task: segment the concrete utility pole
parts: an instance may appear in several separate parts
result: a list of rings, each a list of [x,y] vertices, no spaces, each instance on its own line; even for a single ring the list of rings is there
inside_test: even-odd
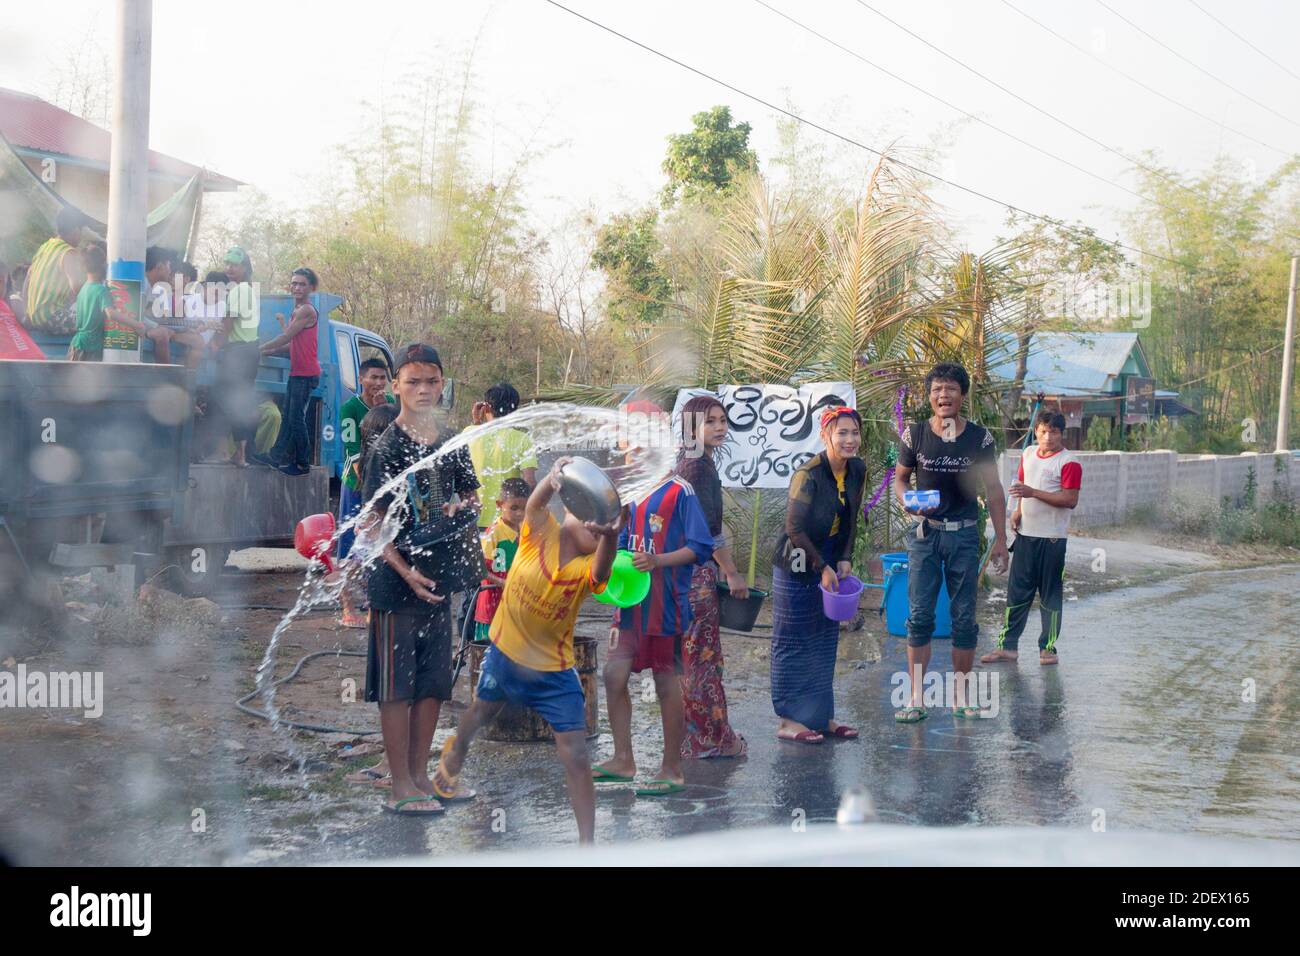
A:
[[[1275,450],[1281,452],[1289,450],[1288,430],[1292,384],[1297,284],[1297,273],[1300,257],[1293,256],[1291,262],[1288,302],[1284,338],[1284,347],[1279,410]]]
[[[115,85],[112,127],[107,235],[108,278],[118,306],[140,318],[144,299],[144,264],[147,239],[146,225],[149,196],[149,140],[152,0],[117,0],[114,59],[115,63]],[[125,362],[140,361],[139,337],[122,329],[105,335],[104,361]]]

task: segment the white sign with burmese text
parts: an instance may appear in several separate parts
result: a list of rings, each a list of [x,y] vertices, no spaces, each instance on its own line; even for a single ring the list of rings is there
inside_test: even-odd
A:
[[[811,383],[797,388],[778,385],[751,385],[725,386],[715,392],[705,389],[684,389],[679,391],[673,410],[674,433],[680,435],[681,408],[690,398],[700,395],[713,395],[723,403],[728,419],[728,439],[718,450],[715,460],[723,486],[735,488],[787,488],[795,469],[823,450],[819,424],[821,412],[827,407],[856,406],[855,390],[849,382]]]

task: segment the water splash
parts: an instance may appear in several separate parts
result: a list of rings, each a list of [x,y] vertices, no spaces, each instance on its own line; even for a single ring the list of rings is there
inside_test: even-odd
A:
[[[271,728],[283,737],[297,765],[304,788],[310,790],[306,770],[306,755],[286,731],[276,699],[274,675],[282,636],[296,620],[315,608],[336,603],[345,588],[382,560],[383,549],[397,539],[411,505],[405,492],[408,477],[437,468],[444,458],[468,446],[472,441],[514,428],[528,434],[541,467],[560,455],[588,457],[604,468],[625,503],[646,496],[671,471],[677,451],[667,416],[630,415],[622,411],[557,403],[529,406],[508,416],[459,432],[433,452],[384,484],[372,499],[391,495],[391,503],[380,521],[370,501],[357,514],[337,527],[328,549],[331,554],[339,538],[350,530],[356,532],[349,556],[350,569],[326,575],[321,561],[312,561],[293,606],[278,623],[256,672],[256,686],[270,719]],[[475,541],[455,540],[450,546],[461,550],[451,558],[470,562],[477,572],[482,570],[482,552],[475,535]],[[415,548],[407,559],[432,554],[427,549]],[[510,472],[525,460],[522,456],[511,463]],[[545,477],[544,467],[538,468],[538,481]],[[558,508],[558,495],[551,501]]]

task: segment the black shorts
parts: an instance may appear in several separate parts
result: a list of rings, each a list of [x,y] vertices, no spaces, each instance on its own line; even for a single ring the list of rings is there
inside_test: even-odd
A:
[[[370,610],[365,699],[370,702],[417,701],[426,699],[449,700],[452,695],[451,642],[450,614],[445,601],[416,613]]]

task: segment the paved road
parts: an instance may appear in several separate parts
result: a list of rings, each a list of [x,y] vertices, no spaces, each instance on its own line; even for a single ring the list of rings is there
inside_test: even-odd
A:
[[[847,669],[837,681],[838,717],[862,728],[863,739],[810,746],[775,741],[765,681],[756,673],[729,686],[734,722],[750,739],[750,757],[741,761],[699,761],[688,766],[689,791],[669,798],[639,799],[627,790],[602,789],[597,798],[599,840],[650,840],[744,826],[833,819],[841,792],[862,785],[872,793],[882,821],[916,825],[1052,825],[1087,829],[1103,819],[1107,831],[1151,830],[1294,839],[1300,834],[1300,692],[1294,612],[1300,567],[1189,574],[1158,585],[1106,593],[1068,605],[1058,668],[1041,668],[1031,650],[1015,665],[987,669],[999,676],[997,718],[959,722],[940,709],[918,726],[895,726],[890,698],[892,675],[905,669],[904,641],[890,637],[880,663]],[[575,834],[559,771],[548,745],[485,744],[475,750],[468,773],[482,798],[429,823],[381,816],[360,830],[285,858],[285,862],[355,859],[570,843]],[[637,748],[648,771],[658,736],[656,705],[637,702]],[[949,669],[948,642],[938,641],[931,669]],[[607,737],[592,752],[608,752]]]

